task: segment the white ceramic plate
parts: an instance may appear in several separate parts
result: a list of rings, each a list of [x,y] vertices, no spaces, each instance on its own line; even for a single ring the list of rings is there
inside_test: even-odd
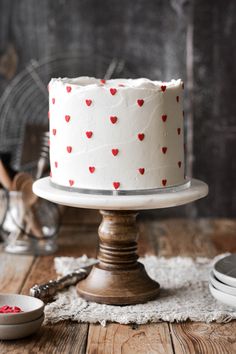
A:
[[[44,318],[44,313],[41,317],[33,321],[12,325],[0,325],[0,340],[13,340],[23,338],[28,336],[32,334],[38,330],[43,322]]]
[[[217,279],[214,275],[213,270],[210,274],[210,282],[217,290],[225,292],[227,294],[231,295],[236,296],[236,288],[234,287],[229,286],[223,283]]]
[[[232,254],[230,255],[225,257],[216,262],[213,269],[214,274],[216,278],[227,285],[234,287],[236,287],[236,254]]]
[[[13,313],[4,314],[0,313],[0,325],[18,324],[27,322],[32,321],[39,318],[43,314],[44,308],[44,303],[39,299],[30,296],[15,294],[0,294],[0,307],[7,305],[12,306],[17,306],[21,308],[23,312],[17,313],[11,314]]]
[[[211,293],[214,298],[224,304],[229,306],[230,307],[236,308],[236,296],[230,295],[225,293],[221,291],[216,289],[213,285],[209,284],[209,288]]]
[[[185,189],[174,192],[157,193],[146,195],[101,195],[80,193],[72,191],[67,191],[56,188],[50,183],[50,177],[45,177],[34,182],[33,187],[33,192],[37,195],[45,199],[64,205],[76,207],[97,209],[114,210],[135,210],[154,209],[177,206],[192,202],[198,199],[205,197],[208,193],[208,187],[205,183],[192,178],[190,187]]]

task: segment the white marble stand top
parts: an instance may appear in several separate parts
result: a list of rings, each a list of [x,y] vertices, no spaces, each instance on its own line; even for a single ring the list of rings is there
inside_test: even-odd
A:
[[[75,191],[62,190],[55,187],[50,183],[50,177],[46,177],[36,181],[33,185],[33,192],[40,197],[56,203],[68,206],[92,209],[117,210],[135,210],[156,209],[177,206],[192,202],[198,199],[205,197],[208,193],[208,188],[207,184],[201,181],[194,179],[191,180],[189,186],[185,189],[175,191],[171,190],[164,192],[151,194],[143,195],[108,195],[86,194]]]

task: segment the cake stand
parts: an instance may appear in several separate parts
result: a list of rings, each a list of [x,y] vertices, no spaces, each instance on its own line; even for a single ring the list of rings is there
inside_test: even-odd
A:
[[[153,192],[145,194],[125,195],[120,195],[115,191],[110,195],[86,193],[81,193],[72,189],[65,190],[56,188],[50,181],[50,176],[39,180],[34,183],[33,188],[34,193],[43,198],[56,203],[69,206],[84,208],[99,209],[103,219],[98,229],[99,239],[99,250],[98,257],[99,263],[94,265],[88,277],[78,283],[77,288],[79,295],[88,300],[108,304],[121,305],[143,303],[154,298],[158,295],[160,287],[158,283],[151,279],[147,274],[143,265],[137,261],[138,257],[137,250],[138,228],[136,222],[136,217],[139,210],[163,208],[177,206],[192,202],[198,199],[202,198],[208,194],[208,186],[203,182],[193,179],[184,186],[173,188],[167,188],[158,192]]]

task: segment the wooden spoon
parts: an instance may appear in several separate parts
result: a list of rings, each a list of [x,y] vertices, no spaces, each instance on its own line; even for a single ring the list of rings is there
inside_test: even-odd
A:
[[[33,207],[39,198],[33,193],[32,189],[33,181],[33,177],[29,176],[24,180],[23,176],[22,178],[23,182],[19,180],[21,182],[20,187],[20,189],[22,193],[22,198],[26,208],[25,220],[27,224],[27,227],[31,230],[33,234],[39,238],[41,238],[44,236],[42,230],[42,228],[37,218],[35,211]]]
[[[22,179],[20,187],[20,191],[22,192],[22,198],[24,202],[27,207],[32,207],[36,202],[38,198],[33,192],[32,189],[33,182],[34,182],[32,177],[30,176],[24,180]],[[19,179],[18,180],[19,182]]]
[[[20,191],[23,183],[28,180],[32,180],[32,176],[28,173],[24,172],[19,172],[14,176],[11,188],[11,190]]]
[[[8,174],[8,173],[1,159],[0,161],[0,182],[3,186],[5,188],[8,190],[10,190],[11,189],[12,181]]]

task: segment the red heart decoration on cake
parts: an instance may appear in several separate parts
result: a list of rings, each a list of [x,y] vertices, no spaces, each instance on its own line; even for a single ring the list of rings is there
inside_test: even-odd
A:
[[[110,91],[111,95],[115,95],[117,93],[117,89],[113,88],[110,88]]]
[[[55,137],[57,130],[55,129],[53,129],[52,132]]]
[[[69,116],[71,115],[66,115],[65,118],[66,122],[69,122],[71,117]]]
[[[120,182],[113,182],[113,185],[115,189],[118,189],[120,186]]]
[[[181,167],[182,162],[180,161],[178,161],[178,165],[180,169]]]
[[[165,154],[167,151],[167,147],[162,147],[162,152]]]
[[[167,115],[162,115],[162,119],[164,123],[167,119]]]
[[[87,138],[91,138],[93,134],[93,132],[91,131],[87,131],[86,134]]]
[[[117,149],[112,149],[112,153],[115,157],[118,153],[120,151]]]
[[[50,119],[50,111],[48,111],[48,119]]]
[[[58,166],[58,162],[55,162],[55,168],[59,167]]]
[[[139,133],[138,135],[138,139],[141,141],[144,139],[145,135],[143,133]]]
[[[138,98],[137,103],[141,108],[143,106],[144,102],[144,100],[143,99],[139,99]]]
[[[92,100],[91,99],[87,99],[85,100],[88,107],[89,106],[92,104]]]
[[[180,135],[181,131],[181,128],[177,128],[178,135]]]
[[[71,86],[66,86],[66,89],[68,93],[70,93],[72,89]]]
[[[69,182],[70,186],[73,186],[74,184],[74,180],[71,180],[70,178]]]
[[[179,96],[176,96],[176,101],[179,102]]]
[[[118,118],[115,116],[112,116],[111,115],[110,120],[114,125],[116,123]]]
[[[165,92],[166,88],[165,84],[164,86],[163,84],[161,87],[162,92]]]
[[[70,153],[72,152],[72,147],[71,146],[67,146],[67,152]]]
[[[89,169],[90,173],[94,173],[95,169],[95,167],[94,166],[90,166]]]
[[[106,80],[104,79],[102,79],[100,80],[101,84],[105,84],[106,82]]]
[[[144,168],[139,168],[139,172],[142,176],[144,174],[145,170]]]
[[[167,182],[167,179],[163,179],[162,181],[162,185],[165,186],[166,186]]]
[[[52,104],[55,104],[55,98],[52,98]]]

